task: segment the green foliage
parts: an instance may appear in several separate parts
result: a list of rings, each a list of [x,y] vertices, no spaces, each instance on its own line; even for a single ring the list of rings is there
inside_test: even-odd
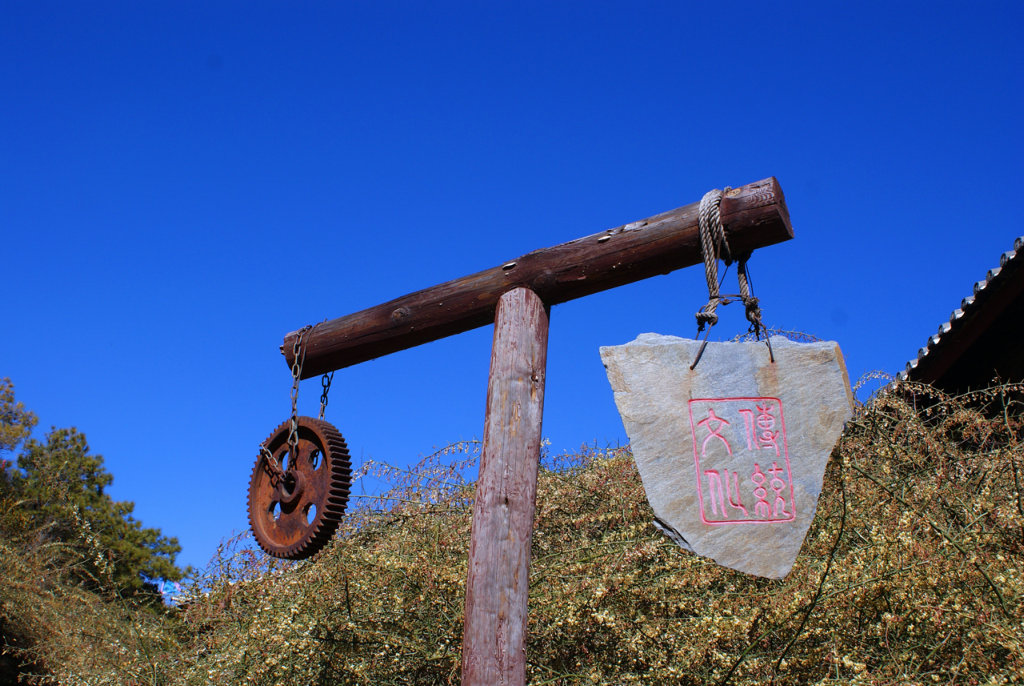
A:
[[[113,500],[105,491],[114,479],[103,467],[103,457],[90,453],[85,435],[71,428],[54,430],[47,434],[45,443],[29,439],[18,459],[19,472],[14,477],[14,487],[26,501],[36,523],[47,527],[50,540],[72,540],[83,528],[95,536],[103,552],[104,560],[88,564],[83,580],[99,578],[101,564],[106,565],[104,579],[124,595],[148,594],[156,603],[160,599],[156,587],[150,580],[163,579],[178,581],[185,573],[174,564],[174,556],[181,551],[176,539],[162,536],[158,529],[145,528],[132,517],[133,503]]]
[[[104,576],[108,571],[102,566],[107,552],[81,521],[79,530],[67,539],[57,540],[45,524],[39,524],[22,502],[3,496],[0,503],[0,683],[53,684],[119,685],[169,683],[167,675],[174,665],[173,654],[180,642],[173,617],[149,604],[126,599],[91,574],[96,568]],[[92,583],[82,583],[82,578],[92,578]]]
[[[25,409],[22,403],[14,401],[14,385],[9,378],[2,378],[0,382],[0,452],[11,451],[25,438],[30,434],[37,421],[36,415]],[[6,468],[6,461],[1,466]]]
[[[177,645],[173,621],[160,606],[160,596],[147,579],[180,579],[183,572],[172,563],[178,544],[154,529],[145,529],[131,517],[132,504],[112,500],[103,490],[112,482],[100,456],[90,454],[84,435],[73,429],[54,430],[42,442],[27,440],[18,458],[18,470],[5,467],[0,478],[0,683],[65,683],[116,684],[161,682],[155,677],[171,664],[170,649]],[[20,403],[15,403],[13,384],[5,378],[0,384],[0,449],[13,450],[28,436],[36,420]]]

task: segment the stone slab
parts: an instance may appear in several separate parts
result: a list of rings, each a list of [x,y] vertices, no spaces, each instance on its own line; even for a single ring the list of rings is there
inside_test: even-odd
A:
[[[771,363],[765,342],[709,342],[697,368],[690,370],[701,341],[648,333],[625,345],[602,347],[600,351],[649,501],[656,516],[656,525],[683,547],[727,567],[767,578],[785,578],[793,565],[815,513],[826,463],[853,409],[853,397],[839,345],[834,342],[798,343],[778,336],[771,339],[775,362]]]

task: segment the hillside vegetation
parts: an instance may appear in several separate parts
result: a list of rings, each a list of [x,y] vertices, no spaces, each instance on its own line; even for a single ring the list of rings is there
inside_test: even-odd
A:
[[[145,655],[173,641],[166,629],[175,624],[164,608],[155,582],[159,579],[179,580],[186,572],[173,563],[180,546],[157,529],[146,528],[132,516],[134,503],[114,500],[105,491],[114,479],[104,468],[102,456],[91,454],[85,436],[74,428],[50,430],[42,442],[29,438],[38,418],[15,399],[13,382],[0,378],[0,684],[52,682],[52,674],[63,674],[65,683],[83,683],[77,675],[99,675],[91,683],[125,683],[116,676],[123,668],[136,669],[136,648]],[[16,463],[6,459],[17,451]]]
[[[1024,506],[1020,489],[1024,408],[1024,386],[1003,386],[957,399],[927,389],[906,387],[877,399],[850,423],[831,459],[818,511],[793,572],[781,582],[750,577],[684,552],[654,529],[643,489],[628,449],[594,450],[545,459],[540,478],[531,572],[528,671],[531,684],[1019,684],[1024,670]],[[460,478],[476,457],[474,444],[461,444],[431,456],[410,472],[371,463],[363,472],[391,479],[395,489],[381,498],[359,500],[329,548],[308,562],[284,565],[253,552],[244,538],[226,545],[174,619],[154,619],[128,603],[94,597],[54,579],[48,597],[89,609],[68,615],[81,631],[40,640],[34,657],[62,684],[458,684],[472,486]],[[14,619],[56,622],[21,606]],[[0,575],[4,613],[13,582]],[[93,658],[68,660],[69,653],[89,653]]]

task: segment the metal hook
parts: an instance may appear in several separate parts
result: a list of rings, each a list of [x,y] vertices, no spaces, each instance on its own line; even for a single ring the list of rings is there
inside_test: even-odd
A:
[[[694,361],[690,367],[691,371],[695,369],[701,358],[705,350],[708,343],[708,339],[710,332],[710,326],[708,326],[704,338]],[[698,332],[699,335],[699,329]]]

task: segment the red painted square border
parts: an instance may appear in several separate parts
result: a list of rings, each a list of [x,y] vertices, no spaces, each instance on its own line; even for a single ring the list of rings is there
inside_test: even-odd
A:
[[[786,431],[784,407],[780,398],[765,396],[749,397],[703,398],[691,398],[688,402],[688,412],[689,416],[697,482],[701,521],[705,524],[714,526],[723,525],[746,524],[778,524],[792,522],[796,515],[796,509],[790,460],[788,450],[788,435]],[[708,520],[705,516],[702,480],[699,453],[697,447],[697,434],[693,414],[693,404],[699,402],[707,403],[730,402],[752,402],[770,400],[778,403],[780,423],[782,427],[783,449],[783,454],[785,458],[785,467],[790,489],[790,501],[792,513],[790,517],[785,519],[764,519]]]

